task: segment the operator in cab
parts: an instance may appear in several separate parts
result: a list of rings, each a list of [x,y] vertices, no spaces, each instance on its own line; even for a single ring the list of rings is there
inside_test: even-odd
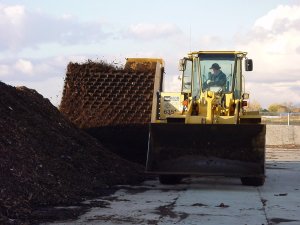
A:
[[[213,86],[218,86],[222,88],[224,88],[226,84],[226,75],[222,72],[221,68],[218,63],[213,63],[211,67],[209,68],[213,71],[208,73],[208,79],[205,84],[205,88],[207,88]]]

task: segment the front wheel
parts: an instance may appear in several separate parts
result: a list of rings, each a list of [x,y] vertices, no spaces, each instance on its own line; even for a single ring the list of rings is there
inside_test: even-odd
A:
[[[263,185],[265,181],[265,177],[241,177],[241,181],[243,185],[250,186],[261,186]]]
[[[161,184],[163,184],[167,185],[176,184],[180,183],[180,182],[182,178],[182,176],[178,175],[159,175],[159,180]]]

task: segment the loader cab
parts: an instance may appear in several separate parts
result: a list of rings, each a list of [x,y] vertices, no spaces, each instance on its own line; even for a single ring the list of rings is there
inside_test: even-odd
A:
[[[238,69],[240,61],[236,59],[235,54],[210,54],[204,53],[198,55],[200,62],[200,68],[201,84],[202,92],[206,91],[210,91],[226,93],[231,93],[234,88],[237,96],[240,91],[240,83],[239,81],[241,76],[240,74],[240,70]]]
[[[225,93],[223,94],[233,93],[235,99],[240,99],[243,91],[242,78],[242,61],[245,57],[247,53],[241,52],[197,52],[195,53],[191,53],[188,58],[183,58],[180,62],[182,70],[182,87],[181,92],[189,95],[194,99],[198,99],[203,92],[208,91],[212,91],[218,93]],[[252,59],[245,59],[245,71],[252,71]],[[225,75],[223,75],[224,83],[220,80],[216,79],[212,82],[216,73],[221,73]]]

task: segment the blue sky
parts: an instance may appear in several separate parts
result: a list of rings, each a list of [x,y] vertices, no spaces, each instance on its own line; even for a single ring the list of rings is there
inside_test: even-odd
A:
[[[216,1],[188,0],[184,1],[170,0],[159,1],[115,0],[106,1],[98,0],[81,1],[77,0],[43,1],[22,1],[9,0],[0,2],[0,81],[16,86],[23,85],[33,88],[52,101],[54,105],[59,105],[67,63],[71,61],[80,62],[90,59],[94,60],[102,59],[124,65],[126,57],[160,57],[165,60],[167,77],[165,86],[166,90],[176,91],[179,87],[177,65],[179,59],[183,57],[191,50],[235,50],[248,51],[248,56],[254,60],[255,71],[246,74],[246,90],[250,93],[251,101],[258,101],[264,108],[273,103],[293,102],[300,105],[300,37],[300,1],[291,0],[239,1],[235,0],[223,1]]]

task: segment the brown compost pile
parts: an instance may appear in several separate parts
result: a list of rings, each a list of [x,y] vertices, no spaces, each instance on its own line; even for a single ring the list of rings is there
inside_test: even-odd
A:
[[[33,210],[39,207],[62,204],[67,205],[80,201],[86,196],[92,196],[97,194],[97,189],[108,188],[112,185],[137,183],[143,179],[142,168],[138,165],[127,161],[107,150],[96,140],[78,128],[60,113],[58,109],[51,104],[49,100],[45,98],[34,90],[23,87],[13,87],[0,82],[0,180],[0,224],[20,224],[30,220]]]

